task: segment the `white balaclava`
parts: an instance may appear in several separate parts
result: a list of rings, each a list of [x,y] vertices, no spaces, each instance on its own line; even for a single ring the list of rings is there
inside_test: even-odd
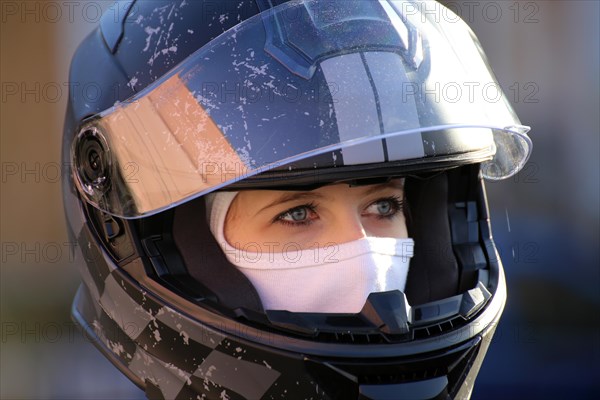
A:
[[[224,224],[228,210],[238,192],[217,192],[206,196],[206,209],[211,231],[230,262],[234,265],[247,277],[257,290],[265,310],[286,310],[294,312],[349,313],[360,312],[370,293],[397,290],[404,291],[414,243],[410,238],[405,239],[370,237],[362,238],[355,241],[339,244],[332,243],[325,247],[301,249],[294,243],[283,243],[283,252],[274,252],[269,244],[247,243],[240,249],[234,247],[226,241],[224,234]]]

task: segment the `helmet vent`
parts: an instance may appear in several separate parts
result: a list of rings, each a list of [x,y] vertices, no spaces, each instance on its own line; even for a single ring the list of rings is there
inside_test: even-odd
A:
[[[439,323],[413,329],[414,339],[421,339],[429,337],[434,336],[440,335],[465,325],[466,321],[462,316],[458,316],[454,318],[440,323]]]

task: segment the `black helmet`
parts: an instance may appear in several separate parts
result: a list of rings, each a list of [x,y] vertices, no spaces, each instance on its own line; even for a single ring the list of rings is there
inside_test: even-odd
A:
[[[474,35],[460,19],[435,2],[342,0],[148,1],[122,1],[81,44],[72,61],[70,79],[72,83],[63,139],[63,161],[71,166],[63,191],[68,226],[79,244],[77,251],[83,282],[73,303],[73,317],[111,361],[151,398],[246,398],[409,399],[468,398],[506,299],[503,270],[491,234],[483,179],[503,179],[519,171],[531,152],[531,142],[498,85]],[[409,231],[416,244],[405,291],[371,293],[359,314],[304,313],[264,309],[253,285],[225,256],[206,224],[205,195],[217,191],[256,189],[308,190],[332,183],[369,184],[404,176],[410,216]],[[93,98],[80,89],[93,86],[98,95]]]

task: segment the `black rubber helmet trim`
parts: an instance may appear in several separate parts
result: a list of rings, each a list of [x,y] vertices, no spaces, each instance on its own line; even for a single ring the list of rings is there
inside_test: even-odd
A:
[[[410,215],[409,235],[413,238],[416,244],[407,279],[405,293],[410,304],[414,306],[456,295],[459,275],[459,268],[453,253],[452,241],[448,217],[448,175],[444,173],[428,179],[407,178],[405,189]]]

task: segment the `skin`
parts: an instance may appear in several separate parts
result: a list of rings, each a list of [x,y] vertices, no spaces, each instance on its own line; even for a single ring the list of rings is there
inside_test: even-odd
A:
[[[226,217],[224,231],[227,242],[235,248],[242,249],[249,243],[255,243],[272,248],[273,252],[282,252],[286,243],[293,243],[302,249],[306,249],[344,243],[367,237],[383,237],[404,238],[408,237],[403,208],[404,191],[402,179],[395,179],[387,183],[354,187],[344,184],[329,185],[310,191],[241,191],[233,201]]]

